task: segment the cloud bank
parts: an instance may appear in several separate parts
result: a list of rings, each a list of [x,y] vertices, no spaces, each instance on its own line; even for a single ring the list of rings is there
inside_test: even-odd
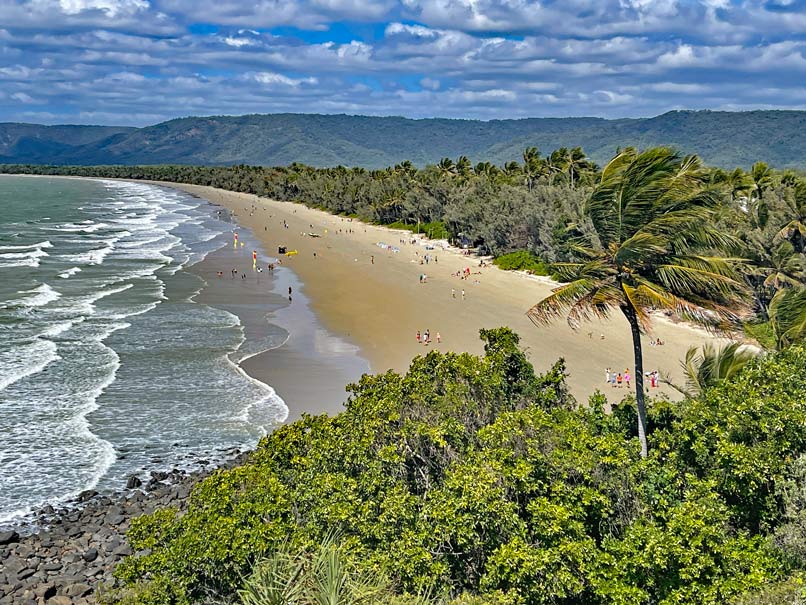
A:
[[[308,112],[494,119],[533,116],[574,116],[633,117],[653,115],[674,109],[806,109],[806,0],[563,0],[259,0],[249,3],[231,0],[0,0],[0,121],[142,125],[180,116],[281,112]]]

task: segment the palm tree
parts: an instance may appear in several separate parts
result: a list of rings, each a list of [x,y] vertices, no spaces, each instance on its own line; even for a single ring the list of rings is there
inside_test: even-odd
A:
[[[566,160],[570,186],[573,188],[575,184],[575,176],[578,178],[584,171],[591,170],[593,166],[592,162],[590,162],[581,147],[574,147],[568,151]]]
[[[775,339],[775,349],[781,350],[796,342],[806,341],[806,288],[802,287],[781,289],[776,293],[771,302],[769,308],[770,321]]]
[[[472,164],[467,156],[461,155],[457,160],[455,165],[456,173],[463,177],[470,177],[472,170]]]
[[[796,253],[792,244],[788,241],[783,241],[767,255],[765,250],[765,258],[754,270],[765,277],[763,286],[774,292],[786,287],[793,287],[801,285],[805,275],[803,261],[803,255]]]
[[[717,188],[707,185],[706,174],[697,156],[681,157],[668,148],[650,149],[640,153],[630,147],[622,151],[604,168],[600,181],[585,204],[584,213],[590,219],[602,248],[596,250],[590,242],[580,241],[574,248],[583,260],[552,265],[568,282],[556,288],[550,296],[533,306],[527,313],[535,324],[543,325],[565,315],[572,328],[584,320],[608,317],[615,309],[623,313],[630,327],[634,351],[636,397],[642,457],[648,454],[646,412],[644,398],[641,334],[651,328],[651,309],[666,309],[715,328],[737,318],[745,308],[740,298],[745,286],[736,274],[733,259],[712,255],[712,251],[728,249],[735,241],[712,226],[711,219],[720,201]]]
[[[454,163],[452,159],[446,157],[441,159],[437,166],[440,172],[443,176],[447,176],[452,175],[456,173],[456,168]]]
[[[772,171],[766,163],[762,162],[757,162],[752,166],[750,175],[753,183],[752,188],[752,204],[751,208],[754,212],[757,225],[763,229],[766,225],[769,215],[769,209],[764,199],[764,192],[772,186]]]
[[[736,168],[732,172],[728,174],[725,181],[730,191],[731,199],[735,200],[739,197],[745,196],[753,190],[754,184],[749,175],[740,168]]]
[[[553,175],[562,175],[567,172],[570,158],[569,150],[565,147],[561,147],[561,148],[554,150],[546,159],[545,165],[551,181],[552,183],[557,180],[551,177]]]
[[[539,152],[537,147],[529,147],[523,151],[522,157],[524,162],[522,169],[528,189],[531,193],[535,180],[541,175],[543,167]]]
[[[757,162],[752,166],[750,176],[752,180],[752,188],[756,199],[759,200],[763,199],[764,192],[772,186],[772,171],[766,163],[762,162]]]
[[[792,196],[786,198],[786,203],[790,213],[790,221],[778,232],[778,237],[783,238],[789,241],[797,252],[803,252],[806,247],[806,181],[801,180],[797,180],[792,187]]]
[[[689,348],[681,365],[686,377],[686,389],[676,388],[688,396],[695,396],[701,393],[706,389],[731,378],[737,374],[751,361],[759,356],[759,351],[743,344],[734,342],[718,349],[711,344],[706,344],[702,348],[694,347]]]

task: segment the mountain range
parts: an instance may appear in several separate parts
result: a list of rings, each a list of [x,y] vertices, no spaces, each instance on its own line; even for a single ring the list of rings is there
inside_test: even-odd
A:
[[[655,117],[630,119],[576,118],[535,118],[492,121],[308,114],[263,114],[236,116],[184,117],[141,128],[71,125],[50,126],[18,123],[0,123],[0,163],[97,165],[101,164],[286,165],[295,161],[314,166],[344,165],[380,168],[408,160],[419,166],[466,154],[473,161],[502,162],[519,159],[524,148],[535,146],[544,154],[560,147],[581,147],[599,164],[605,163],[619,147],[669,145],[685,153],[697,153],[710,165],[732,168],[738,166],[746,168],[759,159],[779,168],[806,168],[806,111],[761,110],[745,112],[700,111],[673,111]]]

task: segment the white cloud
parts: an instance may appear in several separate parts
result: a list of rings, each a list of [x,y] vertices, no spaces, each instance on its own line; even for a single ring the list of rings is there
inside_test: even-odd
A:
[[[804,92],[798,82],[806,80],[806,4],[799,0],[707,0],[563,0],[259,0],[249,3],[227,0],[0,0],[0,119],[23,119],[24,98],[42,104],[41,119],[144,123],[177,115],[290,111],[349,111],[357,113],[496,118],[531,115],[598,115],[614,117],[657,114],[675,107],[790,107],[803,105]],[[213,27],[198,34],[192,24],[209,23]]]
[[[70,15],[74,15],[84,11],[99,10],[107,14],[110,18],[114,18],[120,15],[128,15],[147,10],[151,4],[146,0],[58,0],[58,4],[64,13]]]
[[[291,87],[297,87],[303,84],[315,85],[318,81],[315,77],[303,78],[291,78],[281,74],[269,72],[261,72],[253,75],[252,78],[259,83],[267,85],[279,85]]]

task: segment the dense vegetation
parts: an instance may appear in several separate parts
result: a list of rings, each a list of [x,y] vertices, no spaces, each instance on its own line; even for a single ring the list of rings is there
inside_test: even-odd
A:
[[[421,167],[445,157],[469,156],[473,162],[487,160],[501,164],[518,159],[522,148],[535,145],[543,149],[583,147],[597,163],[604,164],[620,147],[672,145],[687,153],[697,153],[711,166],[747,168],[760,157],[780,168],[806,168],[806,111],[715,112],[707,111],[675,111],[651,118],[606,120],[598,118],[527,119],[486,121],[433,119],[413,120],[397,117],[299,114],[193,117],[173,120],[143,128],[108,128],[104,137],[100,127],[53,127],[28,124],[0,124],[0,163],[45,163],[90,165],[99,163],[228,165],[244,163],[267,166],[300,162],[319,167],[343,165],[379,168],[409,160]]]
[[[150,179],[194,183],[296,201],[376,222],[442,234],[496,254],[500,266],[558,274],[566,282],[529,313],[539,322],[564,314],[572,323],[620,309],[631,324],[636,353],[636,400],[625,400],[608,414],[601,394],[580,407],[566,394],[562,361],[544,376],[536,376],[508,329],[484,331],[485,357],[434,353],[414,361],[407,375],[365,376],[352,390],[345,412],[335,417],[309,417],[267,436],[245,466],[215,474],[196,488],[187,514],[165,509],[134,523],[129,538],[138,552],[116,572],[130,587],[108,598],[134,603],[185,603],[242,598],[243,603],[463,603],[595,605],[769,604],[801,597],[806,557],[806,289],[806,180],[792,172],[777,172],[758,161],[749,172],[714,169],[665,149],[623,150],[600,172],[580,149],[560,149],[545,157],[528,147],[519,163],[473,165],[465,156],[417,170],[409,161],[384,170],[345,169],[163,166],[129,167],[4,166],[0,171]],[[769,353],[759,357],[738,346],[690,352],[685,361],[688,378],[684,402],[643,401],[640,335],[659,308],[723,329],[741,323]]]
[[[234,595],[259,561],[263,560],[249,586],[269,587],[283,574],[274,558],[278,552],[308,553],[313,562],[322,556],[320,543],[339,540],[340,566],[365,579],[368,573],[400,594],[429,594],[429,600],[460,603],[620,605],[663,604],[770,603],[763,591],[795,594],[806,556],[806,349],[798,346],[751,364],[738,377],[680,404],[660,401],[650,406],[650,456],[640,458],[633,407],[628,401],[607,415],[601,395],[592,396],[588,406],[576,406],[565,390],[563,363],[537,377],[510,330],[483,331],[485,356],[433,352],[415,359],[406,375],[365,376],[351,391],[345,411],[337,416],[306,417],[267,436],[244,466],[214,474],[195,489],[186,515],[166,509],[135,521],[128,537],[137,552],[116,571],[132,587],[126,598],[138,603],[187,603],[202,599],[223,600]],[[372,602],[405,603],[416,601],[386,594]]]

